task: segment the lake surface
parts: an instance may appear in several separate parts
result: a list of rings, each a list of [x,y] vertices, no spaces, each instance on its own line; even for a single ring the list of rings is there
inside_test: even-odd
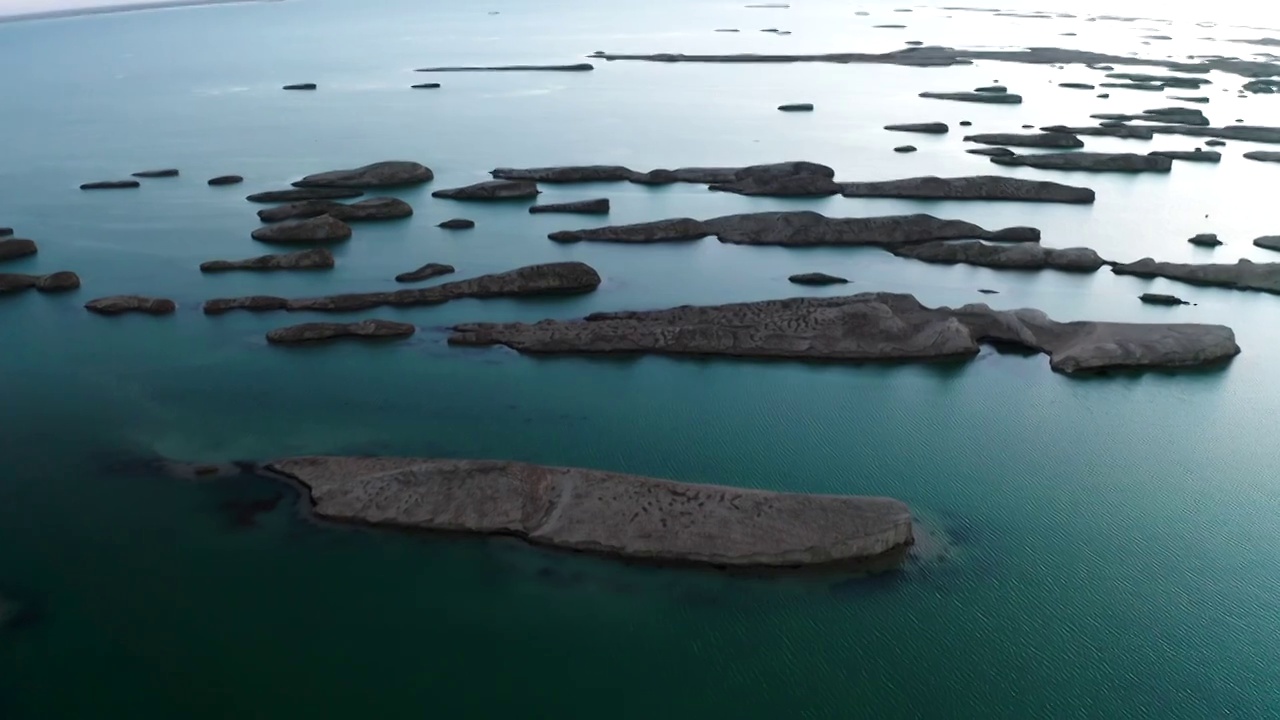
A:
[[[906,40],[965,46],[1060,46],[1157,57],[1266,50],[1220,40],[1266,35],[1230,5],[1164,23],[1087,21],[1089,12],[1128,13],[1112,3],[1064,8],[1080,17],[1037,20],[884,3],[800,2],[779,11],[706,0],[548,3],[302,0],[0,24],[1,223],[40,243],[40,255],[4,265],[4,272],[79,271],[85,287],[68,295],[21,294],[0,301],[0,591],[25,609],[0,638],[0,718],[542,717],[979,718],[1280,718],[1280,480],[1277,297],[1121,277],[932,266],[871,249],[781,249],[699,242],[645,247],[550,243],[548,231],[604,224],[600,218],[527,214],[524,205],[479,206],[429,198],[430,190],[484,180],[492,167],[615,162],[641,169],[806,159],[831,165],[843,181],[995,173],[986,159],[963,153],[961,119],[978,132],[1003,132],[1170,104],[1158,94],[1113,90],[1106,101],[1055,83],[1102,81],[1102,72],[988,62],[944,69],[814,64],[740,66],[598,62],[594,73],[413,74],[426,65],[580,62],[590,52],[807,52],[896,50]],[[260,478],[188,483],[152,469],[154,458],[209,462],[340,452],[514,459],[777,490],[893,495],[911,504],[920,520],[921,547],[901,573],[866,581],[846,577],[742,578],[711,572],[641,568],[499,540],[405,535],[326,526],[309,520],[296,491]],[[529,359],[504,350],[448,349],[444,328],[457,322],[577,317],[590,312],[873,290],[911,292],[927,304],[1039,307],[1058,319],[1224,322],[1245,351],[1224,370],[1072,379],[1050,372],[1046,358],[984,353],[969,364],[852,366],[727,361]],[[610,196],[610,223],[803,207],[842,217],[922,212],[995,226],[1036,225],[1049,247],[1090,246],[1112,260],[1277,260],[1250,240],[1279,232],[1272,198],[1280,167],[1241,159],[1250,144],[1228,142],[1221,165],[1179,163],[1167,177],[1088,176],[999,167],[1000,173],[1090,185],[1099,195],[1095,206],[736,197],[695,186],[545,186],[541,202]],[[201,315],[201,300],[246,294],[310,295],[393,288],[392,276],[430,261],[457,265],[457,278],[569,258],[592,264],[606,279],[593,295],[546,301],[481,300],[375,313],[420,326],[410,343],[271,349],[262,334],[310,315]],[[282,187],[304,174],[387,159],[418,159],[437,172],[433,184],[395,194],[416,206],[412,221],[359,226],[331,273],[199,275],[200,261],[262,254],[248,192]],[[1280,124],[1280,98],[1235,95],[1243,79],[1212,72],[1205,111],[1215,123]],[[90,316],[81,304],[117,292],[173,297],[180,309],[168,318]],[[918,99],[920,90],[967,90],[997,80],[1027,98],[1022,106],[983,106]],[[170,165],[183,173],[131,192],[80,193],[77,184]],[[1151,142],[1086,137],[1089,150],[1192,149],[1198,140],[1160,135]],[[853,279],[845,288],[801,289],[786,276],[819,269]],[[945,137],[885,133],[884,123],[952,122]],[[1164,309],[1139,303],[1141,292],[1173,292],[1196,305]],[[1198,232],[1217,232],[1227,245],[1211,252],[1184,242]],[[459,215],[477,220],[476,230],[450,234],[434,224]],[[205,178],[244,174],[244,185],[210,189]],[[777,113],[785,102],[815,102],[814,114]],[[318,82],[316,93],[281,92],[294,82]],[[1130,14],[1171,17],[1138,2]],[[407,89],[437,79],[441,90]]]

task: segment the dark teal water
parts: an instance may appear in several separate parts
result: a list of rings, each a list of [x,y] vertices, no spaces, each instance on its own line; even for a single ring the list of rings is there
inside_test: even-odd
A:
[[[887,122],[973,119],[975,130],[1002,131],[1154,106],[1150,97],[1074,95],[1047,82],[1100,79],[1098,72],[993,64],[937,70],[863,66],[719,66],[607,64],[585,75],[447,75],[440,91],[408,91],[413,67],[438,63],[573,62],[593,50],[893,49],[902,39],[973,44],[1019,41],[1149,53],[1131,24],[946,18],[944,12],[819,3],[771,13],[718,3],[461,4],[316,0],[0,25],[0,76],[0,221],[41,242],[40,254],[5,271],[78,270],[86,287],[68,296],[21,295],[0,301],[0,592],[25,604],[20,624],[0,634],[0,718],[449,717],[1280,718],[1280,492],[1276,472],[1276,298],[1117,277],[1008,273],[916,263],[876,251],[731,247],[710,240],[670,247],[557,246],[545,233],[596,222],[429,199],[430,189],[481,180],[493,166],[602,162],[648,167],[806,159],[829,163],[847,180],[990,172],[985,160],[964,154],[960,136],[906,138],[876,130]],[[869,582],[837,577],[753,579],[629,566],[494,540],[409,536],[323,526],[307,520],[292,489],[254,478],[191,484],[148,469],[153,457],[220,462],[325,451],[522,459],[769,489],[896,495],[914,506],[927,541],[901,574]],[[1045,358],[985,354],[969,364],[891,367],[709,361],[528,359],[504,351],[448,349],[442,328],[459,321],[575,317],[591,311],[868,290],[910,291],[931,305],[987,301],[998,307],[1038,307],[1061,319],[1222,321],[1234,327],[1245,353],[1223,371],[1074,380],[1050,373]],[[1277,230],[1267,202],[1276,169],[1239,158],[1247,144],[1231,143],[1221,166],[1180,165],[1166,178],[1074,177],[1099,191],[1094,207],[741,198],[684,186],[546,188],[545,201],[609,195],[615,222],[802,206],[849,217],[919,210],[994,226],[1036,224],[1050,246],[1090,245],[1109,258],[1266,258],[1248,240]],[[200,315],[202,299],[250,293],[301,295],[393,287],[391,276],[429,261],[454,263],[462,277],[562,258],[589,261],[606,279],[594,295],[546,302],[475,301],[377,314],[421,327],[409,344],[269,349],[262,333],[300,316]],[[411,222],[359,228],[331,274],[201,277],[199,261],[260,254],[248,192],[280,186],[304,173],[392,158],[420,159],[438,172],[434,185],[400,194],[418,210]],[[85,299],[124,291],[173,297],[181,309],[166,319],[92,317],[80,307]],[[952,105],[913,97],[919,90],[970,88],[997,78],[1027,96],[1021,108]],[[1241,80],[1215,76],[1211,118],[1276,123],[1276,100],[1219,92]],[[79,193],[77,184],[167,165],[184,174],[125,193]],[[811,269],[845,274],[856,282],[843,290],[799,289],[786,276]],[[1144,142],[1088,139],[1090,149],[1191,148],[1189,138]],[[1170,309],[1141,306],[1136,294],[1171,290],[1198,305]],[[476,231],[450,234],[433,226],[454,215],[477,219]],[[232,171],[249,178],[243,186],[211,190],[203,179]],[[1228,242],[1211,254],[1183,241],[1206,230]],[[811,117],[776,113],[776,104],[815,101]],[[1174,26],[1189,55],[1206,29]],[[319,82],[316,94],[281,93],[280,84]],[[909,24],[890,40],[870,24]],[[754,33],[766,26],[792,28],[791,37]],[[905,141],[922,149],[909,157],[889,151]]]

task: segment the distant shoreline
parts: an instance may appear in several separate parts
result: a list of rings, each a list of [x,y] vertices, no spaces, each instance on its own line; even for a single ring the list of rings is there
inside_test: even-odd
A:
[[[13,15],[0,15],[0,24],[14,22],[75,17],[152,10],[258,2],[277,2],[281,0],[153,0],[148,2],[128,2],[107,6],[75,8],[61,10],[30,12]]]

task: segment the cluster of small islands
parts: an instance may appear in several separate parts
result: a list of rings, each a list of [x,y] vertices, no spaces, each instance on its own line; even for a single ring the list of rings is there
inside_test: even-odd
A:
[[[911,511],[897,499],[752,491],[585,470],[493,461],[416,458],[303,457],[251,464],[248,469],[302,485],[319,517],[396,527],[515,535],[537,543],[640,560],[736,567],[827,566],[881,568],[899,566],[913,540]],[[975,357],[983,344],[1045,354],[1052,369],[1070,376],[1113,370],[1177,370],[1227,362],[1241,351],[1230,327],[1185,323],[1058,322],[1033,309],[997,310],[985,304],[930,308],[908,293],[866,292],[837,297],[798,297],[719,305],[595,313],[579,319],[516,323],[462,323],[450,328],[449,345],[498,346],[537,355],[684,355],[849,362],[914,362]],[[1171,263],[1155,259],[1107,260],[1088,247],[1045,248],[1035,227],[990,228],[925,214],[843,218],[795,209],[553,231],[547,240],[559,243],[689,243],[709,238],[738,245],[872,247],[915,261],[1026,271],[1098,272],[1280,294],[1280,263]],[[539,205],[540,185],[700,183],[712,191],[750,196],[940,199],[1088,205],[1096,199],[1090,187],[996,175],[909,178],[871,182],[837,180],[833,168],[805,160],[757,165],[640,170],[614,165],[492,169],[490,181],[432,192],[437,199],[476,203],[527,203],[529,212],[606,216],[612,207],[605,196]],[[335,270],[332,244],[350,241],[359,223],[403,221],[415,209],[397,197],[365,197],[365,192],[430,184],[435,174],[420,162],[396,160],[304,176],[288,188],[253,193],[246,200],[265,205],[252,239],[291,250],[242,259],[212,259],[199,266],[201,273]],[[1280,127],[1238,124],[1214,126],[1200,109],[1182,105],[1092,116],[1099,124],[965,135],[971,153],[989,156],[991,164],[1070,172],[1169,173],[1176,162],[1220,162],[1220,149],[1114,153],[1082,151],[1090,135],[1148,141],[1158,134],[1197,138],[1213,149],[1234,141],[1280,144]],[[1181,62],[1049,48],[1000,51],[913,46],[885,54],[761,55],[593,54],[602,61],[757,63],[875,63],[933,67],[993,60],[1056,66],[1083,65],[1106,75],[1099,83],[1060,82],[1066,90],[1203,91],[1210,70],[1247,77],[1239,93],[1270,93],[1280,90],[1276,63],[1215,56]],[[462,299],[588,294],[602,285],[601,274],[583,262],[551,262],[439,284],[420,285],[456,272],[452,266],[430,262],[393,278],[407,288],[290,299],[272,294],[207,299],[203,314],[292,312],[363,313],[386,307],[431,306]],[[347,338],[382,341],[414,335],[416,325],[363,315],[353,320],[286,325],[266,333],[272,345],[315,344]],[[64,270],[47,274],[0,273],[0,293],[74,291],[82,286],[78,273]],[[178,306],[169,298],[129,295],[91,298],[84,306],[93,313],[168,315]],[[1015,105],[1024,98],[997,84],[972,89],[921,93],[940,100]],[[85,182],[84,191],[139,189],[145,181],[182,176],[171,168],[139,172],[131,179]],[[423,68],[424,72],[592,71],[590,62],[567,65]],[[0,263],[37,254],[37,244],[0,227]],[[948,123],[925,121],[887,125],[889,133],[946,134]],[[790,277],[799,285],[842,284],[847,279],[816,271]],[[1119,65],[1161,67],[1174,74],[1114,72]],[[1147,293],[1140,300],[1163,305],[1183,304],[1175,295]],[[438,226],[463,233],[477,226],[461,216]],[[210,186],[236,186],[244,178],[230,174],[207,180]],[[1280,152],[1250,151],[1244,158],[1280,162]],[[1199,234],[1188,241],[1208,248],[1221,243],[1215,235]],[[191,465],[192,476],[219,475],[226,468]],[[1280,251],[1280,235],[1256,238],[1259,247]],[[812,103],[793,103],[778,110],[814,111]],[[1205,96],[1175,96],[1174,100],[1204,105]],[[286,90],[316,90],[315,83],[298,83]]]

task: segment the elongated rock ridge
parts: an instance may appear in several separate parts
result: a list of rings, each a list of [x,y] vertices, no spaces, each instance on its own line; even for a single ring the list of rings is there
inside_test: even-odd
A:
[[[1101,172],[1169,172],[1172,167],[1172,159],[1165,157],[1124,153],[1064,152],[1007,156],[1003,157],[993,156],[990,161],[997,164],[1012,166],[1025,166],[1042,169]]]
[[[592,267],[580,262],[559,262],[526,267],[428,287],[381,292],[355,293],[300,299],[288,299],[271,296],[213,299],[204,303],[204,313],[214,315],[238,309],[257,311],[300,311],[345,312],[363,310],[384,306],[404,307],[440,304],[463,298],[481,298],[579,294],[593,291],[602,282],[599,274]]]
[[[257,215],[261,221],[271,223],[294,219],[304,219],[327,215],[345,222],[358,222],[402,219],[412,216],[413,208],[403,200],[389,197],[375,197],[348,204],[322,199],[304,200],[258,211]]]
[[[1053,269],[1071,272],[1095,272],[1106,263],[1094,250],[1082,247],[1061,249],[1045,248],[1038,243],[1002,244],[992,244],[976,241],[962,242],[935,242],[897,247],[892,249],[893,254],[932,263],[945,264],[963,264],[1002,269],[1030,270]]]
[[[836,298],[797,298],[714,306],[687,306],[655,311],[594,313],[581,320],[545,320],[538,323],[478,323],[455,326],[450,344],[478,346],[504,345],[526,354],[642,354],[699,355],[835,361],[917,361],[975,356],[984,342],[1018,346],[1049,355],[1051,369],[1068,374],[1117,368],[1177,368],[1203,365],[1233,357],[1240,352],[1231,329],[1221,325],[1088,322],[1057,323],[1036,309],[999,311],[978,303],[957,308],[926,308],[909,294],[866,293]]]
[[[964,239],[984,239],[1011,242],[1038,241],[1040,234],[1035,228],[1017,227],[992,231],[968,222],[942,219],[926,214],[856,218],[830,218],[812,211],[784,211],[729,215],[705,221],[683,218],[551,233],[548,238],[560,242],[594,241],[628,243],[645,243],[694,240],[714,235],[724,243],[752,245],[811,246],[873,246],[886,247],[939,240]]]
[[[1114,265],[1111,270],[1117,274],[1148,278],[1159,277],[1178,281],[1193,285],[1222,287],[1233,289],[1258,291],[1280,295],[1280,263],[1256,263],[1243,258],[1234,264],[1198,264],[1159,262],[1151,258],[1144,258],[1131,263]]]
[[[329,520],[396,528],[515,536],[536,544],[642,561],[752,568],[782,568],[808,566],[872,566],[880,570],[900,564],[913,540],[911,512],[905,504],[891,498],[783,493],[688,483],[594,470],[544,466],[502,461],[411,458],[305,457],[271,461],[264,468],[298,482],[308,490],[314,512]]]
[[[272,271],[279,270],[299,270],[330,269],[335,266],[335,259],[331,251],[325,248],[315,248],[287,254],[271,254],[240,260],[216,260],[204,262],[199,266],[202,272],[221,272],[239,270]]]
[[[315,343],[341,339],[383,339],[408,337],[416,333],[416,327],[411,324],[375,319],[349,323],[329,323],[321,322],[307,323],[276,329],[267,333],[266,338],[269,343],[290,345]]]
[[[841,182],[842,194],[846,197],[884,197],[961,200],[997,200],[1086,204],[1095,202],[1095,193],[1092,189],[1044,181],[988,175],[948,178],[929,176],[877,182]]]

